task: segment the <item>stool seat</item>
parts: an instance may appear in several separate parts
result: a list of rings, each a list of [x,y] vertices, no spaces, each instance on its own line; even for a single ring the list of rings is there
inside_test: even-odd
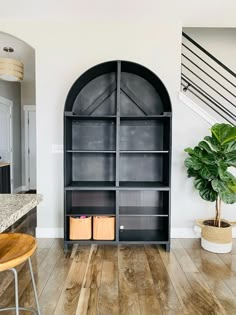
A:
[[[7,269],[13,268],[17,266],[25,261],[32,256],[36,249],[37,244],[35,238],[30,235],[19,233],[1,233],[0,236],[0,271],[9,270]]]

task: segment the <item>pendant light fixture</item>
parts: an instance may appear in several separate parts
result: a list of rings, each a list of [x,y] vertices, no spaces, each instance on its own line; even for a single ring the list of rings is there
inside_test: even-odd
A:
[[[9,57],[10,53],[14,52],[14,49],[10,47],[4,47],[3,50],[8,53],[8,54],[7,58],[0,58],[0,79],[2,80],[14,82],[22,81],[23,79],[24,71],[24,67],[23,63],[18,60],[10,58]]]

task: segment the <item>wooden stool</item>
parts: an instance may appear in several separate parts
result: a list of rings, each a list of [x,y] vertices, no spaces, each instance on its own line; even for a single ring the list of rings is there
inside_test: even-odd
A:
[[[0,312],[8,310],[16,310],[16,315],[20,315],[19,311],[22,310],[29,311],[40,315],[39,303],[38,300],[32,266],[30,257],[32,256],[36,249],[36,242],[35,238],[31,236],[26,234],[16,233],[2,233],[0,236],[0,272],[3,271],[10,270],[14,273],[15,287],[15,307],[11,307],[0,309]],[[18,279],[17,272],[15,267],[28,260],[31,277],[37,310],[27,308],[19,307],[18,286]]]

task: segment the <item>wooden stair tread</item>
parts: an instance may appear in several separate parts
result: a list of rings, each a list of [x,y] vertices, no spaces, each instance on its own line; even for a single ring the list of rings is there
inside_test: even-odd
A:
[[[29,258],[33,254],[37,247],[36,243],[36,239],[30,235],[26,234],[16,233],[2,233],[0,236],[0,272],[8,269],[13,268],[22,263]]]

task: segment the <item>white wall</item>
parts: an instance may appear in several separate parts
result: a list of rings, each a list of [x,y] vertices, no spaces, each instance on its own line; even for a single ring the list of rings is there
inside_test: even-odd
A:
[[[52,149],[53,144],[62,145],[63,139],[63,109],[66,96],[71,86],[81,73],[95,64],[108,60],[121,59],[129,60],[140,63],[151,69],[162,79],[168,90],[173,104],[173,161],[172,184],[172,227],[174,232],[179,233],[183,232],[179,228],[191,229],[194,219],[209,216],[215,205],[202,201],[192,186],[191,180],[186,178],[186,171],[183,166],[184,155],[183,148],[194,145],[207,133],[209,126],[200,118],[178,100],[178,94],[180,83],[180,73],[182,26],[222,26],[227,27],[236,26],[236,3],[232,1],[188,1],[157,0],[135,1],[113,1],[109,0],[91,1],[43,1],[32,4],[29,0],[23,0],[19,3],[12,0],[2,5],[0,25],[0,30],[14,35],[24,40],[35,48],[36,54],[36,91],[37,113],[37,182],[38,192],[43,194],[44,200],[38,208],[38,225],[40,229],[49,228],[48,232],[55,232],[63,226],[63,157],[61,153],[53,154]],[[235,219],[236,213],[230,210],[225,214]],[[222,19],[222,11],[227,18]]]

